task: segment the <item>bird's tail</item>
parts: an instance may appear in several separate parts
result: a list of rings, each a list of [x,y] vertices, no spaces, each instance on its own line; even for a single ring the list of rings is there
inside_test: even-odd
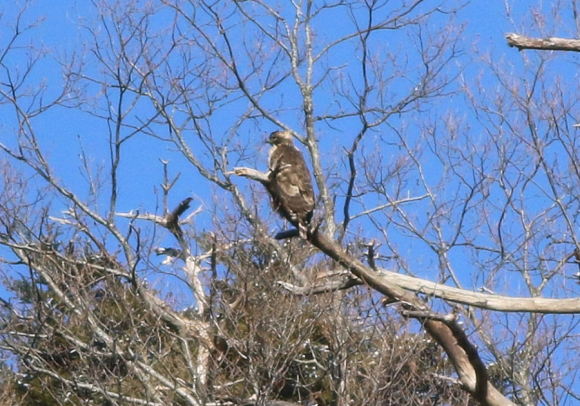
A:
[[[310,225],[299,222],[298,224],[298,228],[299,234],[301,238],[306,240],[308,235],[309,227],[309,226]]]

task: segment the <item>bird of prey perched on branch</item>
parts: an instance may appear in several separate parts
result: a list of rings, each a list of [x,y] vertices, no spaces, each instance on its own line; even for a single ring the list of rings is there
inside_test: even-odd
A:
[[[314,195],[310,172],[302,154],[293,144],[292,132],[287,131],[276,131],[270,134],[269,138],[266,142],[272,145],[269,155],[269,169],[268,176],[270,183],[269,191],[271,195],[274,209],[291,223],[298,228],[301,237],[306,239],[308,226],[312,217],[314,206]]]

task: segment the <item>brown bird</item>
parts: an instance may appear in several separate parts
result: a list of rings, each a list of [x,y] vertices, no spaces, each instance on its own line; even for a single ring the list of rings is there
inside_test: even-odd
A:
[[[269,171],[268,176],[270,183],[269,191],[271,195],[274,208],[281,216],[297,227],[302,238],[306,238],[308,226],[312,218],[314,207],[314,195],[310,173],[302,153],[294,146],[291,131],[276,131],[270,134],[269,138],[266,142],[272,145],[269,155]]]

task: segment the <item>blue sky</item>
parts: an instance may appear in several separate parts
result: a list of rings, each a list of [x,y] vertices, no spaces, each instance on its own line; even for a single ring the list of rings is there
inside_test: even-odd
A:
[[[159,211],[160,201],[159,185],[162,180],[162,166],[159,159],[171,161],[170,174],[181,173],[170,207],[188,195],[195,197],[194,208],[204,203],[210,204],[215,189],[195,173],[173,146],[145,136],[136,136],[127,142],[123,148],[120,175],[120,195],[118,211],[142,210]],[[83,171],[82,150],[95,177],[99,167],[107,167],[109,163],[109,150],[107,138],[110,129],[105,120],[94,120],[85,113],[80,113],[75,109],[55,108],[34,122],[41,143],[58,176],[81,196],[89,191],[86,175]],[[488,53],[492,60],[505,60],[505,65],[517,75],[521,59],[518,51],[507,47],[504,37],[507,32],[519,32],[532,35],[538,32],[527,32],[516,25],[527,26],[530,18],[538,13],[529,10],[537,4],[522,1],[512,2],[510,6],[511,16],[507,16],[505,2],[497,0],[488,2],[471,2],[459,10],[455,18],[456,25],[466,27],[461,38],[462,56],[457,60],[467,81],[487,68],[478,59]],[[23,46],[30,41],[49,52],[40,69],[35,70],[32,80],[45,83],[49,94],[60,91],[61,67],[57,61],[68,58],[74,54],[82,55],[87,52],[87,30],[81,26],[94,24],[94,6],[73,1],[47,2],[47,1],[29,2],[29,12],[24,20],[30,22],[36,19],[42,22],[22,41]],[[266,134],[276,129],[271,123],[264,123],[263,128],[244,127],[236,137],[248,148],[248,159],[243,164],[265,170],[267,157],[267,147],[262,142]],[[321,128],[320,134],[325,146],[332,152],[329,156],[342,153],[342,147],[350,144],[349,127]],[[4,107],[0,116],[0,135],[9,145],[13,140],[14,123],[9,108]],[[440,100],[427,115],[435,116],[443,114],[448,108],[456,114],[462,114],[462,98]],[[195,225],[203,230],[210,227],[210,217],[201,215]],[[16,53],[10,63],[25,64],[26,52]],[[332,36],[340,26],[330,24],[320,29],[326,31],[325,35]],[[363,144],[360,151],[371,154],[374,148],[372,138],[368,144]],[[4,5],[6,22],[14,12],[15,5]],[[220,119],[213,118],[213,134],[220,134]],[[440,174],[438,167],[432,167],[427,175],[436,179]],[[556,69],[567,69],[566,62],[554,64]],[[561,19],[570,23],[570,16],[562,15]],[[98,95],[100,88],[88,89]],[[466,283],[470,283],[470,275],[464,275]],[[223,123],[232,118],[223,115]],[[6,25],[1,32],[6,39]],[[424,267],[427,271],[433,265],[428,263]],[[393,41],[405,39],[393,36]],[[400,46],[394,42],[386,46]],[[547,14],[549,5],[543,5]],[[58,201],[53,208],[58,211]],[[373,237],[372,230],[366,237]],[[555,32],[566,33],[554,28]],[[295,120],[290,113],[289,120]],[[545,31],[550,30],[548,23]]]
[[[506,1],[472,1],[457,12],[455,23],[459,26],[465,25],[461,40],[463,54],[456,62],[466,81],[472,80],[481,73],[492,87],[498,84],[487,78],[486,66],[481,60],[487,53],[493,61],[504,61],[502,65],[516,77],[522,72],[522,53],[507,46],[504,36],[509,32],[534,35],[547,34],[574,36],[571,10],[565,9],[558,19],[547,18],[543,29],[530,30],[531,18],[549,14],[549,4],[519,0],[508,2],[511,15],[506,15]],[[159,186],[162,180],[162,166],[159,159],[171,161],[170,174],[181,173],[170,206],[189,196],[195,197],[193,209],[205,203],[210,207],[216,188],[201,178],[171,145],[153,138],[139,135],[129,140],[123,148],[120,181],[120,197],[118,211],[142,210],[159,212],[161,194]],[[41,143],[61,180],[82,196],[88,193],[87,176],[82,173],[83,161],[81,154],[83,149],[89,165],[95,174],[98,167],[107,167],[109,163],[109,145],[107,139],[110,129],[105,120],[96,120],[76,109],[55,108],[34,122]],[[49,52],[40,69],[34,71],[31,82],[45,82],[50,94],[57,93],[62,79],[61,68],[57,61],[68,58],[75,53],[82,55],[86,52],[87,31],[78,24],[85,20],[90,25],[94,19],[94,9],[90,2],[39,0],[31,3],[27,21],[42,19],[42,23],[23,39],[22,46],[31,42]],[[278,128],[268,122],[255,120],[241,128],[234,141],[247,147],[247,155],[242,163],[260,169],[266,169],[267,148],[262,142],[266,134]],[[319,128],[328,159],[343,152],[341,148],[351,142],[350,136],[357,123],[333,129],[330,125]],[[471,114],[465,106],[465,100],[459,97],[450,98],[438,101],[425,115],[435,119],[449,110],[460,119]],[[577,81],[577,57],[569,55],[556,58],[549,67],[571,82]],[[15,125],[12,111],[0,101],[0,139],[10,145],[14,142]],[[411,244],[406,248],[413,268],[420,275],[435,279],[436,275],[428,274],[433,265],[433,258],[412,258],[418,247]],[[228,137],[223,131],[237,116],[225,110],[217,113],[210,125],[216,137]],[[393,44],[376,44],[386,48],[401,49],[412,46],[404,37],[392,36]],[[211,216],[206,210],[196,221],[197,232],[211,228]],[[23,48],[8,62],[14,66],[25,66],[27,53]],[[370,155],[377,152],[374,142],[382,136],[378,133],[360,148]],[[474,281],[470,273],[466,272],[459,277],[466,287],[476,287],[484,282],[480,280]],[[331,22],[320,30],[330,37],[343,27]],[[372,238],[376,230],[362,222],[358,225],[364,238]],[[0,7],[5,10],[4,22],[13,19],[15,5],[7,4]],[[441,167],[432,166],[425,175],[434,181],[441,175]],[[284,112],[284,119],[296,127],[299,122],[295,112]],[[459,253],[452,258],[459,265],[467,265],[473,260]],[[172,287],[163,280],[163,276],[156,275],[152,282],[161,288]],[[0,50],[7,39],[7,25],[0,26]],[[218,208],[225,210],[228,200],[218,195]],[[470,116],[469,126],[476,131],[481,124]],[[52,207],[57,214],[63,207],[57,200]],[[382,158],[390,159],[395,152],[384,150]],[[89,87],[89,92],[98,96],[100,89]],[[517,283],[509,287],[516,293],[520,293]],[[392,119],[397,124],[403,123],[406,117]],[[511,282],[509,271],[505,280],[506,286]],[[328,96],[327,105],[332,107],[334,101]],[[239,180],[239,184],[247,184],[246,180]],[[534,53],[528,52],[527,56],[533,58]],[[325,103],[319,103],[321,109],[325,108]],[[88,70],[99,67],[89,65]],[[532,7],[541,7],[537,12]],[[156,21],[162,26],[165,21]]]
[[[173,205],[186,196],[195,196],[198,203],[210,202],[214,189],[196,175],[172,146],[149,137],[139,136],[128,141],[123,149],[120,176],[121,191],[118,211],[128,211],[134,209],[157,210],[160,204],[159,185],[162,180],[162,166],[159,159],[171,160],[170,170],[173,174],[182,173],[177,186],[179,193],[173,193]],[[83,149],[90,168],[107,167],[109,160],[107,136],[110,129],[105,120],[92,120],[87,114],[79,113],[74,109],[55,108],[34,122],[40,140],[59,177],[81,195],[88,193],[86,175],[82,174],[83,160],[80,155]],[[473,2],[460,9],[455,19],[458,26],[466,25],[462,40],[463,56],[457,60],[463,70],[466,80],[477,75],[486,67],[477,61],[481,55],[490,54],[492,60],[505,60],[505,66],[512,67],[516,75],[521,59],[518,51],[507,47],[504,36],[507,32],[518,31],[517,25],[526,26],[530,16],[538,14],[530,11],[530,2],[515,1],[510,4],[512,22],[507,15],[504,1],[497,0],[488,2]],[[49,94],[58,92],[61,79],[61,67],[56,61],[69,57],[75,53],[81,55],[86,52],[87,32],[79,23],[84,22],[90,25],[94,17],[94,6],[74,1],[49,2],[45,1],[30,2],[26,21],[42,20],[40,24],[23,41],[23,45],[31,41],[37,46],[48,50],[48,57],[43,62],[42,68],[34,71],[32,81],[45,82]],[[277,128],[266,122],[262,128],[244,127],[239,135],[240,141],[249,148],[250,158],[245,164],[252,164],[261,169],[266,168],[267,148],[262,142],[266,134]],[[341,146],[349,143],[349,128],[322,129],[321,136],[329,149],[340,153]],[[9,108],[4,107],[0,116],[0,135],[9,145],[13,140],[14,123]],[[462,99],[447,99],[446,103],[461,113]],[[25,64],[26,51],[17,53],[10,63]],[[433,115],[442,114],[450,106],[441,104],[435,107],[429,114]],[[14,12],[15,5],[4,5],[6,16],[4,21],[9,21]],[[198,227],[209,227],[209,218],[200,217]],[[330,36],[338,28],[331,24],[325,29]],[[361,147],[363,151],[372,152],[373,146],[372,142]],[[554,64],[556,69],[567,69],[566,62]],[[438,169],[434,167],[429,176],[438,177]],[[5,25],[0,32],[3,38],[7,38]],[[571,16],[561,15],[562,20],[569,22]],[[220,134],[219,126],[215,127],[214,134]],[[98,93],[99,89],[90,89],[93,93]],[[213,125],[220,122],[214,118]],[[553,30],[564,34],[562,30]],[[224,116],[224,122],[230,117]]]
[[[61,173],[66,182],[77,184],[82,183],[78,168],[82,163],[79,156],[81,146],[87,151],[95,166],[108,160],[107,141],[103,135],[108,131],[105,124],[96,120],[87,125],[87,117],[65,109],[56,109],[43,116],[36,124],[38,133],[42,133],[41,139],[49,152],[50,159],[58,164],[54,168]],[[86,32],[79,25],[79,21],[89,18],[94,10],[92,6],[78,1],[66,1],[52,2],[40,0],[35,2],[31,2],[27,20],[32,21],[35,17],[42,21],[30,38],[37,46],[41,44],[49,49],[52,57],[57,58],[76,52],[83,52],[83,44],[86,40]],[[129,143],[124,153],[125,167],[122,173],[123,193],[127,198],[127,210],[151,201],[153,190],[151,184],[145,187],[133,181],[141,176],[146,179],[155,179],[157,184],[161,181],[159,159],[177,159],[171,151],[163,152],[164,148],[157,143],[144,137]],[[466,6],[457,18],[468,22],[466,33],[472,40],[466,40],[466,52],[470,51],[467,47],[472,45],[480,50],[502,49],[501,53],[508,56],[516,52],[505,47],[504,33],[512,30],[506,18],[502,1],[482,2],[474,2]],[[35,73],[41,77],[37,79],[45,82],[49,90],[53,85],[57,90],[61,75],[59,64],[47,62]],[[266,147],[258,148],[264,166],[266,159]],[[197,188],[189,187],[184,193],[199,194]],[[9,130],[9,126],[0,119],[0,129]],[[260,137],[276,128],[268,126]],[[2,6],[8,10],[7,16],[13,10],[14,6]],[[139,147],[132,148],[131,143]],[[122,199],[121,208],[125,205]]]

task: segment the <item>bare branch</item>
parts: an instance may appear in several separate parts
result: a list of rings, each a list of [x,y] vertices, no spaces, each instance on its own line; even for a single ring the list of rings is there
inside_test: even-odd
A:
[[[355,286],[361,285],[364,283],[359,279],[351,277],[347,277],[339,280],[326,282],[326,283],[309,286],[300,287],[286,282],[280,281],[277,282],[279,285],[293,294],[299,296],[307,296],[331,292],[348,289]]]
[[[533,49],[539,50],[562,51],[580,52],[580,40],[559,38],[552,37],[548,38],[532,38],[512,33],[505,34],[505,36],[509,46],[518,48],[518,50]]]
[[[453,363],[463,385],[477,400],[486,405],[506,405],[513,404],[491,385],[487,385],[487,376],[483,365],[477,353],[471,345],[464,342],[458,343],[465,338],[464,333],[459,334],[460,327],[455,325],[453,320],[444,322],[428,319],[423,322],[425,328],[429,333],[444,349]],[[330,257],[339,263],[371,287],[391,298],[396,299],[415,311],[423,312],[428,310],[424,303],[415,296],[404,291],[398,286],[380,280],[375,272],[347,254],[335,243],[320,233],[316,232],[311,237],[309,241]]]

